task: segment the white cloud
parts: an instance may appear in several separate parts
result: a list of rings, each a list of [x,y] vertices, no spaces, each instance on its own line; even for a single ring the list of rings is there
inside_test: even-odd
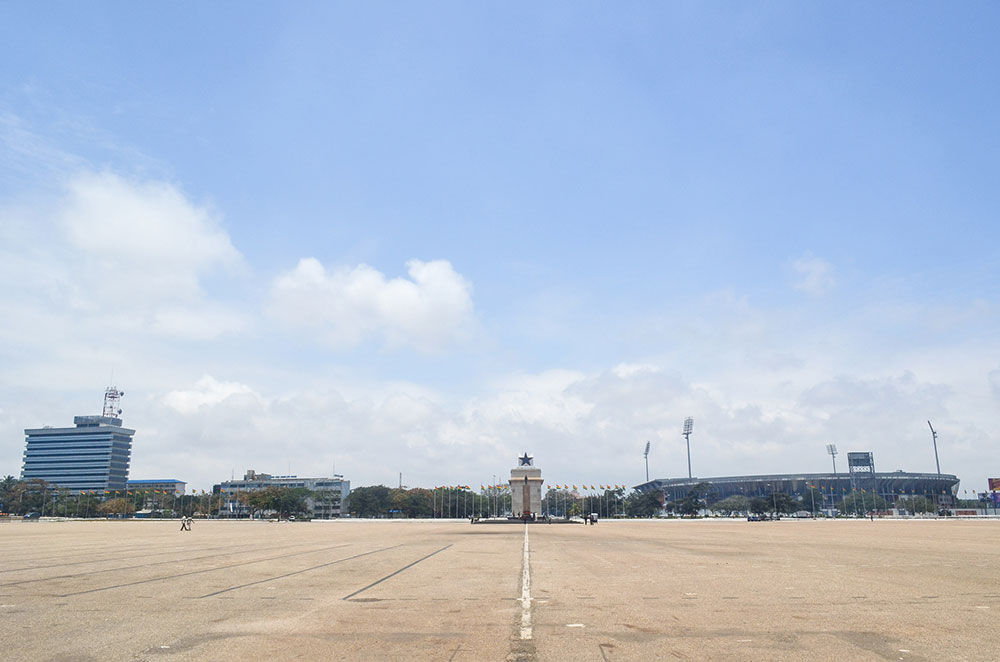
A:
[[[835,285],[834,269],[832,264],[808,252],[791,262],[791,268],[797,274],[797,278],[793,284],[793,289],[803,292],[812,296],[820,296],[832,290]]]
[[[471,286],[445,259],[426,262],[414,259],[407,262],[409,279],[399,278],[387,279],[384,274],[366,264],[329,271],[315,258],[303,258],[293,270],[277,277],[271,289],[270,314],[290,324],[315,331],[323,340],[337,347],[351,347],[372,336],[379,336],[391,346],[412,346],[422,351],[435,351],[468,337],[474,324]]]
[[[258,405],[263,403],[263,398],[250,387],[244,384],[236,382],[221,382],[209,375],[204,375],[191,389],[172,391],[163,396],[162,401],[164,405],[182,414],[192,414],[203,408],[216,406],[232,398]]]
[[[75,342],[86,338],[88,331],[123,342],[131,332],[185,339],[208,339],[247,327],[245,317],[210,296],[203,285],[207,276],[216,270],[241,270],[243,258],[233,246],[217,215],[207,208],[192,203],[179,189],[165,182],[130,180],[112,173],[81,172],[69,177],[53,200],[23,200],[0,209],[4,221],[0,230],[0,310],[18,311],[17,317],[43,319],[41,334],[72,329]]]
[[[213,268],[237,266],[241,258],[214,214],[207,208],[192,204],[177,188],[165,182],[131,181],[111,173],[81,173],[70,179],[65,203],[59,212],[59,219],[67,239],[75,254],[84,261],[92,277],[100,282],[99,293],[107,297],[133,296],[183,300],[201,293],[199,278]]]

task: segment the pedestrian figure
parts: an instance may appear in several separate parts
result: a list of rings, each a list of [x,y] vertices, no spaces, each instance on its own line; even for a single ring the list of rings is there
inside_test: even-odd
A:
[[[191,525],[192,521],[193,521],[191,517],[181,517],[181,531],[191,531]]]

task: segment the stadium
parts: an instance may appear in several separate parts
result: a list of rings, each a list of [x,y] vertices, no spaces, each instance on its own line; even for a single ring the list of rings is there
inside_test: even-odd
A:
[[[892,472],[875,472],[872,453],[850,453],[848,473],[820,473],[774,474],[718,477],[664,478],[651,480],[634,487],[637,492],[657,491],[663,493],[664,503],[683,498],[697,485],[707,483],[709,487],[707,495],[711,502],[738,495],[749,497],[765,497],[775,493],[786,494],[799,500],[813,489],[823,496],[823,504],[815,504],[816,509],[825,510],[833,508],[848,495],[853,493],[876,494],[891,506],[903,498],[921,496],[942,507],[953,505],[958,494],[960,480],[954,474],[914,473],[900,470]],[[803,509],[811,509],[811,504]]]

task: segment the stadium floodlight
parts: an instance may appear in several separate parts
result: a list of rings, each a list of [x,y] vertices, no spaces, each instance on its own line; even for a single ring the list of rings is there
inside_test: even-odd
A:
[[[647,441],[645,446],[644,455],[646,471],[646,482],[649,482],[648,459],[648,457],[650,450],[650,443],[651,442]]]
[[[684,420],[683,435],[686,439],[689,479],[693,478],[692,477],[690,451],[690,443],[689,439],[693,429],[693,417],[688,417]]]
[[[836,477],[836,464],[835,459],[838,452],[835,444],[828,444],[826,448],[829,455],[830,453],[833,463],[833,468],[834,474]]]
[[[932,433],[936,465],[938,475],[940,476],[940,466],[938,456],[937,445],[936,447],[937,434],[929,420],[928,419],[928,424]]]

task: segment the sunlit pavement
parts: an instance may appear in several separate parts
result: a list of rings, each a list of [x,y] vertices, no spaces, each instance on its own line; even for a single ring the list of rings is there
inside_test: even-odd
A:
[[[6,660],[110,661],[115,660],[541,660],[994,660],[1000,637],[992,624],[1000,603],[1000,574],[991,560],[1000,540],[1000,521],[795,521],[765,522],[707,521],[602,521],[595,526],[473,525],[466,521],[343,521],[304,523],[196,521],[191,532],[180,532],[178,522],[9,522],[0,524],[0,647]]]

